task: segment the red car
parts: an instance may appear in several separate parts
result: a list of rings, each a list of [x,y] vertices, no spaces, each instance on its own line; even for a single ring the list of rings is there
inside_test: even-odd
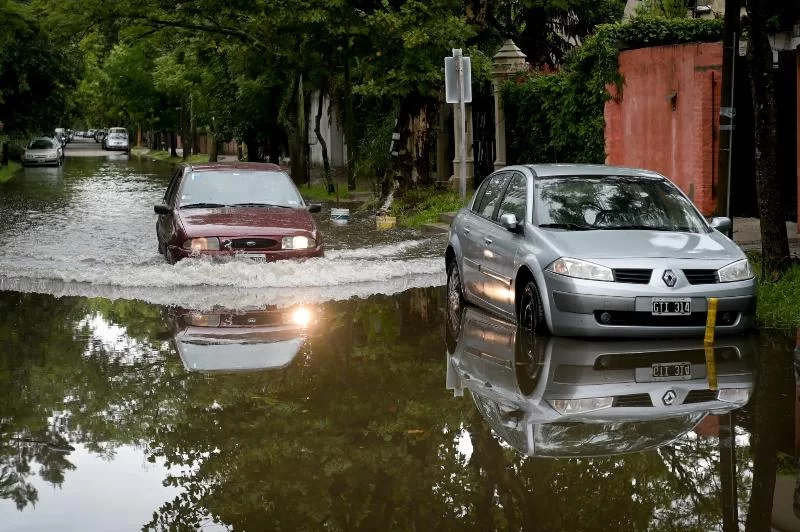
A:
[[[289,176],[277,165],[265,163],[209,163],[196,165],[183,165],[176,170],[164,196],[164,203],[153,208],[159,216],[156,226],[159,252],[172,264],[186,257],[209,256],[213,257],[238,256],[260,262],[292,258],[320,257],[324,255],[324,244],[311,213],[319,213],[322,207],[317,204],[306,205],[298,190]]]

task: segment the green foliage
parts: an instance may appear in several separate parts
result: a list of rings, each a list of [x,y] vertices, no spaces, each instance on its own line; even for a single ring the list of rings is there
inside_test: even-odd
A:
[[[7,166],[0,165],[0,184],[4,183],[13,177],[15,173],[21,169],[21,165],[10,160]]]
[[[604,163],[604,105],[612,97],[607,88],[614,85],[621,93],[623,81],[618,72],[618,52],[620,47],[632,48],[703,41],[715,41],[721,39],[722,21],[713,20],[674,19],[646,16],[639,16],[626,23],[601,25],[594,34],[567,56],[563,69],[554,73],[535,72],[519,75],[503,86],[507,130],[509,162],[555,162]]]
[[[687,0],[643,0],[637,8],[637,14],[642,15],[651,15],[660,16],[668,18],[686,18],[688,10]]]
[[[757,322],[760,327],[777,328],[794,328],[800,326],[800,265],[794,265],[777,279],[772,278],[762,272],[760,259],[756,256],[751,258],[751,262],[756,270],[758,278],[758,299]]]
[[[450,191],[441,191],[425,188],[409,189],[396,197],[391,207],[391,214],[397,216],[399,225],[409,227],[418,227],[427,223],[438,222],[438,218],[441,213],[458,211],[464,205],[458,192]]]
[[[381,181],[389,170],[391,163],[391,155],[389,149],[394,129],[394,118],[390,113],[375,117],[372,121],[366,123],[363,129],[364,133],[354,151],[353,165],[356,179],[372,183]]]
[[[68,102],[67,96],[80,74],[80,64],[74,55],[52,42],[49,36],[43,31],[26,3],[13,0],[0,0],[0,122],[4,123],[6,134],[13,134],[23,132],[44,133],[62,125]]]

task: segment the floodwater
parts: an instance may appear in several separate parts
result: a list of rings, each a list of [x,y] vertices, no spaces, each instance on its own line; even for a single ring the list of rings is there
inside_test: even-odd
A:
[[[776,331],[718,341],[712,354],[696,341],[597,341],[529,337],[506,322],[472,307],[446,316],[441,240],[398,230],[377,232],[366,215],[341,228],[321,220],[329,248],[326,258],[299,263],[269,264],[190,262],[167,266],[156,252],[152,207],[163,193],[171,167],[115,157],[68,159],[63,169],[28,169],[0,189],[0,530],[354,530],[800,530],[797,451],[798,431],[795,334]]]

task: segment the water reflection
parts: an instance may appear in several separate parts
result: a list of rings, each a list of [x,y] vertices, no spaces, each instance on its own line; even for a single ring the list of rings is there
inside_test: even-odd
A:
[[[494,317],[476,308],[468,307],[463,312],[458,341],[448,356],[447,387],[459,395],[467,388],[478,410],[497,434],[524,455],[552,457],[617,455],[661,447],[681,437],[696,427],[710,413],[721,414],[746,404],[753,391],[756,340],[752,337],[726,338],[714,349],[718,388],[710,389],[702,340],[597,341],[556,337],[534,337],[518,330],[515,324]]]
[[[211,311],[190,310],[177,307],[168,307],[165,311],[165,318],[172,334],[175,347],[187,370],[208,372],[221,371],[241,371],[284,368],[290,364],[305,343],[308,331],[315,321],[314,310],[304,305],[285,309],[271,308],[246,310],[218,309]]]

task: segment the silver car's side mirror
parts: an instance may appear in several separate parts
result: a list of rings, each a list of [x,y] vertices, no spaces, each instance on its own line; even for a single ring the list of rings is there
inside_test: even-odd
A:
[[[732,226],[731,219],[727,217],[713,217],[710,223],[711,227],[723,233],[727,233],[730,232]]]
[[[516,215],[512,213],[506,213],[500,216],[499,221],[500,225],[506,229],[512,232],[517,233],[521,232],[522,228],[517,219]]]

